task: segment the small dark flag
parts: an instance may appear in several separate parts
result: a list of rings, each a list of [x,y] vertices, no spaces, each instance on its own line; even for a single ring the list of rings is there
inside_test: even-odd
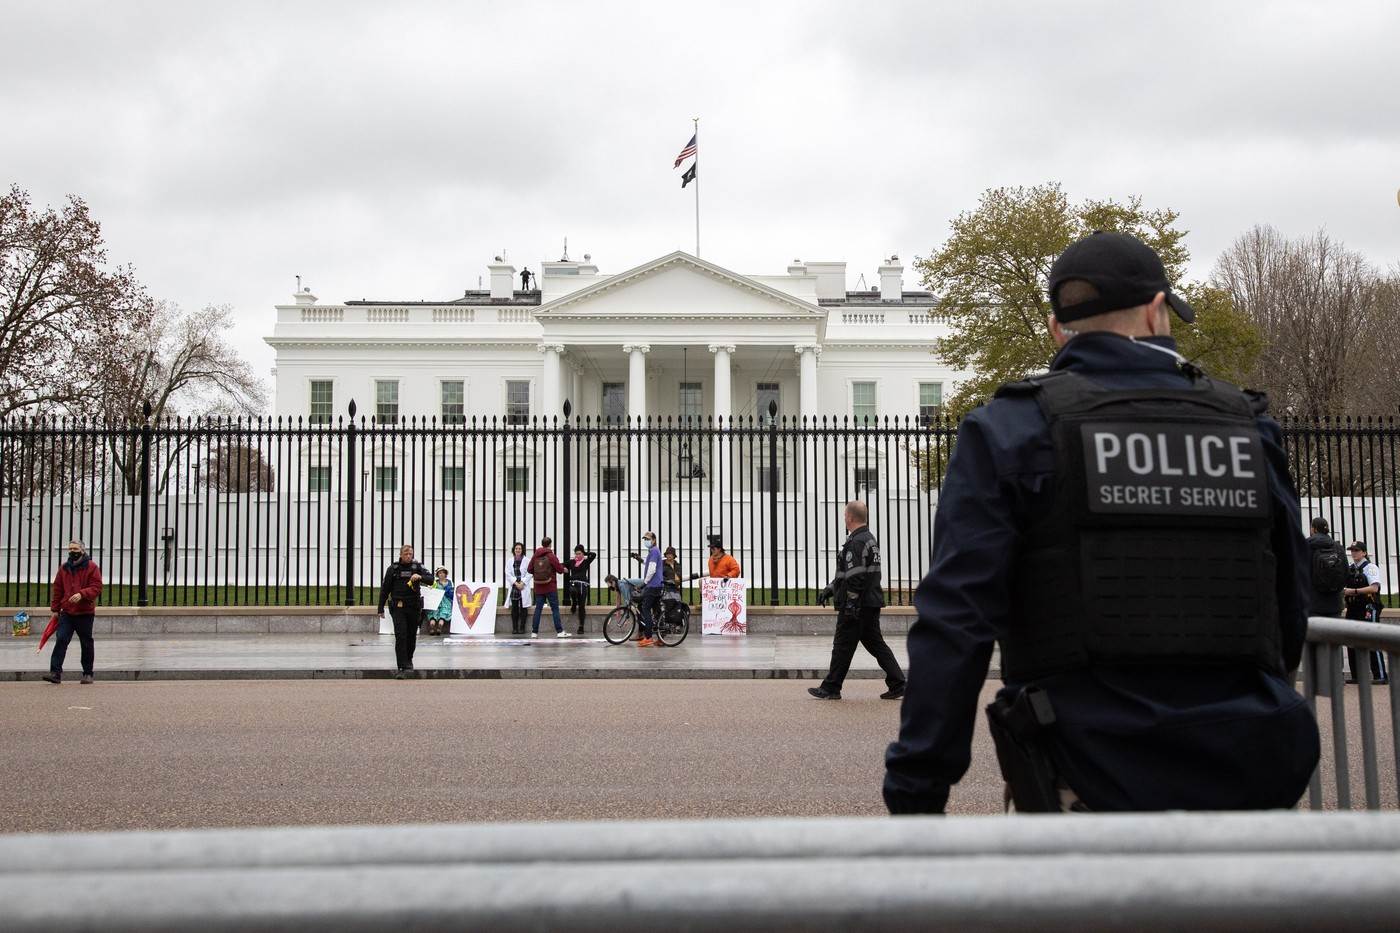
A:
[[[686,187],[690,182],[696,180],[697,176],[698,159],[683,173],[682,180],[682,188]]]

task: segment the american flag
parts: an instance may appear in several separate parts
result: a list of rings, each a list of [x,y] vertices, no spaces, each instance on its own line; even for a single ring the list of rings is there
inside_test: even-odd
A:
[[[696,136],[692,136],[691,140],[687,144],[676,158],[673,168],[679,167],[686,159],[697,155],[697,147]]]

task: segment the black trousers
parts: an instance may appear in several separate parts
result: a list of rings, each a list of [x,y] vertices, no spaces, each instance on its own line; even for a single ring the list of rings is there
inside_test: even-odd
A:
[[[840,613],[838,617],[829,672],[822,684],[823,688],[831,692],[839,692],[848,673],[857,645],[863,645],[875,659],[885,674],[885,683],[890,690],[905,685],[905,675],[892,651],[884,640],[880,630],[880,607],[861,608],[858,614]]]
[[[51,657],[51,673],[61,676],[67,651],[72,638],[76,634],[80,640],[82,672],[86,675],[92,675],[95,661],[95,650],[93,634],[94,615],[71,616],[66,613],[60,613],[59,625],[55,633],[55,639]]]
[[[395,636],[395,650],[398,669],[403,670],[412,669],[421,610],[416,606],[391,606],[390,610]]]
[[[589,586],[584,583],[571,582],[568,591],[571,602],[571,612],[578,617],[578,634],[583,634],[586,622],[589,593]]]
[[[527,610],[519,600],[512,598],[510,606],[511,610],[512,634],[520,635],[526,633],[527,623]]]
[[[1378,682],[1387,678],[1387,673],[1384,655],[1378,651],[1363,651],[1368,655],[1373,682]],[[1351,679],[1359,680],[1359,672],[1358,655],[1364,652],[1350,647],[1346,649]],[[1351,610],[1346,613],[1346,618],[1353,621],[1373,621],[1369,612],[1365,610]]]

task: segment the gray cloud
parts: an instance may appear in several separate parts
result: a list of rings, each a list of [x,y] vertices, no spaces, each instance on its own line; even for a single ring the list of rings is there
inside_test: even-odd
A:
[[[4,14],[13,41],[0,65],[0,124],[9,130],[2,181],[20,183],[42,203],[79,193],[103,222],[113,259],[132,262],[155,293],[185,305],[229,302],[237,308],[240,342],[264,369],[272,358],[260,341],[298,272],[326,299],[448,297],[476,284],[487,260],[502,249],[531,266],[558,253],[563,238],[613,272],[693,242],[692,200],[670,163],[701,115],[704,255],[742,271],[778,271],[790,258],[844,258],[868,277],[882,255],[927,253],[986,187],[1060,180],[1073,198],[1132,196],[1181,211],[1199,277],[1237,234],[1262,221],[1296,234],[1322,227],[1385,264],[1400,250],[1394,146],[1397,127],[1389,49],[1400,15],[1391,4],[1135,3],[816,3],[671,5],[483,3],[26,4]]]

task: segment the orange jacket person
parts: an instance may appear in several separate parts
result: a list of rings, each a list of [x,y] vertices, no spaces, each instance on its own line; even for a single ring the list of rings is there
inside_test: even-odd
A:
[[[724,551],[721,538],[717,535],[710,535],[709,540],[708,576],[714,578],[737,578],[741,576],[741,567],[735,558]]]

